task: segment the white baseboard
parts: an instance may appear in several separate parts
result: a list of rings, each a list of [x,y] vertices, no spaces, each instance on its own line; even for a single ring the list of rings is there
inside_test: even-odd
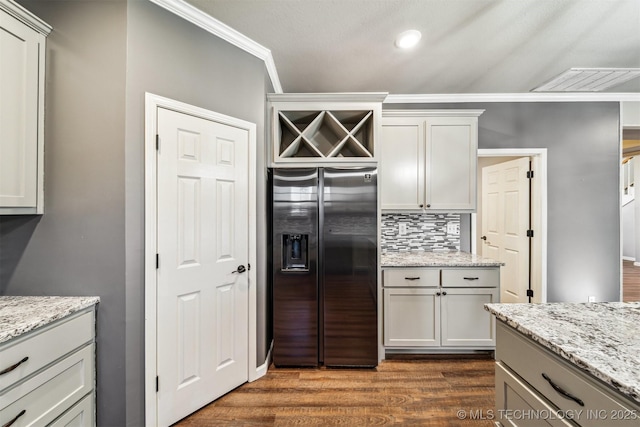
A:
[[[623,260],[628,261],[636,261],[636,258],[634,257],[624,256],[623,254],[622,258]]]
[[[256,368],[256,370],[255,377],[249,379],[249,382],[252,382],[262,377],[266,374],[271,363],[272,354],[273,346],[273,340],[271,343],[264,363]]]

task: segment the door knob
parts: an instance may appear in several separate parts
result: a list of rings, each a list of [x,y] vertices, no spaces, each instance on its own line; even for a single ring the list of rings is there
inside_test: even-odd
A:
[[[481,236],[481,239],[486,241],[487,239],[487,237],[485,236]]]
[[[243,273],[247,270],[246,269],[244,265],[239,265],[236,270],[231,273]]]

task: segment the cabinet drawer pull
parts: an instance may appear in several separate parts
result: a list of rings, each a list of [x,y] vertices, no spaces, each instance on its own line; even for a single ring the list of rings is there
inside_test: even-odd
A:
[[[3,375],[8,373],[12,371],[17,368],[17,367],[23,363],[24,363],[29,359],[28,357],[24,357],[23,359],[11,366],[1,371],[0,370],[0,375]]]
[[[464,277],[464,280],[477,280],[480,278],[478,277]]]
[[[26,413],[26,410],[23,409],[22,411],[11,420],[7,423],[2,426],[4,427],[8,427],[12,425],[22,416]]]
[[[409,280],[411,281],[418,280],[421,278],[419,277],[405,277],[405,280]]]
[[[542,373],[542,377],[549,383],[554,390],[567,399],[575,401],[575,402],[581,406],[584,406],[584,402],[580,399],[567,392],[564,390],[559,386],[552,381],[549,376],[544,373]]]

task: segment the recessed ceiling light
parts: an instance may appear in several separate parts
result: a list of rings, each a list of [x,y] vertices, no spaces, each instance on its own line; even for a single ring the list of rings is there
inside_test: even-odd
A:
[[[409,30],[399,34],[395,41],[396,46],[402,49],[408,49],[415,46],[421,38],[421,33],[416,30]]]
[[[535,92],[598,92],[620,84],[624,82],[640,76],[640,68],[572,68],[548,82],[532,90]]]

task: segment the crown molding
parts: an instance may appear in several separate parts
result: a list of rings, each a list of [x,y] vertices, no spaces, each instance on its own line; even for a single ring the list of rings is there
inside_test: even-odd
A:
[[[285,93],[267,94],[267,99],[270,101],[287,102],[307,102],[311,100],[321,102],[375,102],[382,103],[387,96],[387,92],[342,92],[340,93]]]
[[[51,26],[20,5],[11,0],[0,0],[0,10],[4,11],[29,27],[45,36],[48,36],[52,30]]]
[[[190,4],[182,0],[148,0],[153,3],[214,35],[245,51],[250,54],[264,61],[266,69],[276,93],[282,93],[282,87],[279,79],[274,61],[270,50],[241,33],[209,15]]]
[[[474,110],[464,110],[450,109],[444,110],[436,109],[432,110],[426,109],[395,110],[397,109],[390,110],[386,109],[382,111],[382,117],[449,117],[453,116],[460,117],[478,117],[485,111],[484,109]]]
[[[469,94],[389,94],[384,101],[385,104],[396,104],[405,103],[409,104],[418,103],[445,103],[506,102],[621,102],[625,101],[636,102],[640,102],[640,93],[617,93],[600,92],[596,93],[525,93]]]

